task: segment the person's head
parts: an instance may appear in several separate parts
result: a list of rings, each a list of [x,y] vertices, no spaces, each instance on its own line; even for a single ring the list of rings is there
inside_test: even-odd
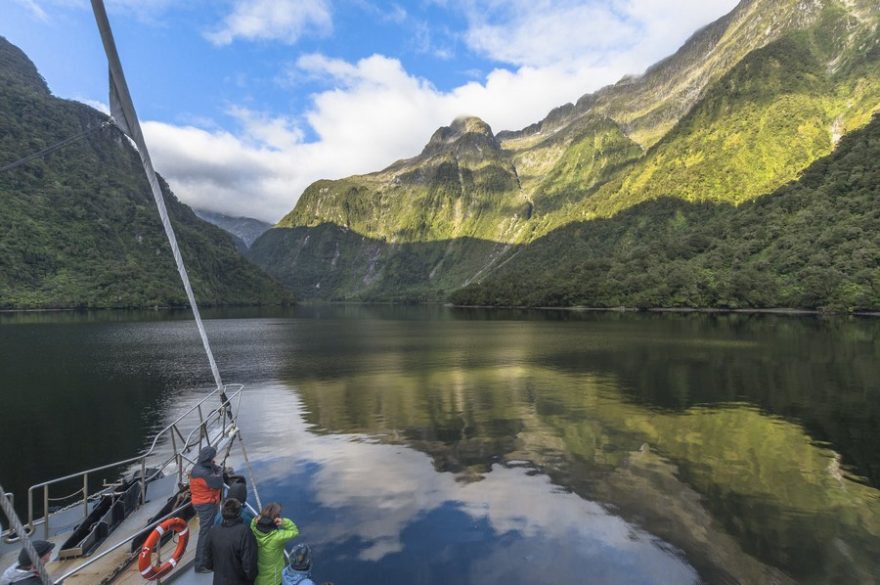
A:
[[[50,542],[42,540],[33,540],[31,543],[43,563],[47,562],[52,551],[55,545]],[[20,552],[18,559],[18,563],[21,568],[29,568],[33,566],[33,563],[25,547],[23,547]]]
[[[222,505],[221,515],[224,520],[231,520],[240,517],[242,506],[241,502],[234,498],[227,498]]]
[[[216,449],[210,446],[206,446],[200,450],[198,457],[198,463],[207,463],[212,461],[216,455]]]
[[[268,521],[273,521],[281,516],[282,506],[278,503],[273,503],[268,504],[261,509],[260,515],[261,519],[264,519]]]
[[[227,492],[227,498],[234,498],[238,500],[243,504],[247,501],[247,485],[245,479],[240,476],[230,476],[228,479],[229,488]]]
[[[308,545],[304,544],[299,544],[290,552],[289,563],[291,568],[297,571],[309,571],[311,568],[311,551]]]

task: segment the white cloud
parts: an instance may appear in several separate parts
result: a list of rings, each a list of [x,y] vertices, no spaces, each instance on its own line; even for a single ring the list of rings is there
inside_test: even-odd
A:
[[[460,6],[470,23],[465,38],[472,49],[494,60],[519,66],[546,66],[561,63],[596,63],[612,60],[619,65],[634,67],[630,72],[638,72],[677,48],[686,37],[700,26],[730,10],[737,4],[737,0],[617,0],[605,2],[576,0],[469,0]]]
[[[398,3],[392,3],[390,6],[386,5],[380,5],[372,0],[350,0],[350,3],[366,13],[375,17],[381,22],[385,23],[404,24],[409,16],[407,10]]]
[[[186,2],[171,0],[107,0],[107,6],[109,10],[130,13],[142,22],[155,23],[157,18],[163,14],[167,9],[173,6],[178,7]],[[57,16],[51,8],[86,10],[91,10],[89,0],[38,0],[14,0],[29,9],[36,18],[44,22],[48,22]],[[50,6],[50,13],[46,12],[42,6]]]
[[[564,61],[580,60],[585,56],[598,56],[610,50],[624,50],[636,42],[638,37],[635,23],[619,18],[609,7],[572,1],[559,2],[515,0],[503,3],[494,1],[476,2],[468,13],[471,26],[465,37],[470,47],[496,60],[517,65],[545,66]]]
[[[108,116],[110,115],[110,111],[109,106],[107,103],[97,100],[86,98],[79,97],[75,97],[74,100],[80,102],[89,106]]]
[[[294,45],[304,34],[310,32],[321,35],[329,33],[332,29],[332,19],[330,7],[327,0],[236,0],[232,12],[224,18],[222,25],[214,31],[204,34],[207,39],[217,45],[228,45],[238,38],[249,40],[275,40]]]
[[[277,220],[284,209],[290,207],[290,188],[298,183],[296,174],[288,171],[294,162],[289,155],[268,145],[253,145],[247,135],[238,137],[222,130],[206,130],[192,126],[178,126],[157,122],[145,122],[143,126],[146,140],[157,169],[169,182],[176,195],[189,205],[229,214],[254,217],[271,221]]]
[[[43,22],[48,21],[48,16],[44,9],[34,0],[15,0],[15,2],[27,9],[35,18]]]
[[[185,3],[172,0],[109,0],[108,4],[111,9],[126,11],[130,13],[143,22],[153,23],[170,8],[174,7],[178,7]]]
[[[292,148],[300,144],[303,138],[303,133],[293,120],[285,117],[273,117],[267,114],[256,112],[242,107],[234,106],[229,109],[229,113],[241,122],[245,130],[245,136],[258,145],[264,145],[277,150],[283,150]]]
[[[275,221],[291,210],[302,191],[316,179],[332,179],[379,170],[399,159],[416,156],[438,126],[447,125],[460,114],[480,116],[496,131],[518,129],[541,119],[549,110],[620,79],[626,73],[637,73],[674,51],[694,30],[725,13],[737,0],[622,0],[604,8],[594,3],[580,9],[570,0],[532,4],[526,1],[474,0],[467,4],[473,47],[516,65],[513,69],[497,68],[481,78],[443,92],[429,81],[408,73],[399,60],[376,54],[353,63],[319,54],[303,55],[284,72],[288,83],[297,84],[303,79],[321,79],[326,88],[312,95],[310,108],[299,117],[280,117],[238,107],[230,110],[242,126],[241,134],[154,123],[147,126],[158,168],[183,200],[198,207]],[[224,38],[245,36],[246,26]],[[537,17],[530,39],[528,17]],[[487,31],[485,40],[473,40],[479,30]],[[589,33],[576,34],[578,22]],[[315,139],[305,142],[306,128]],[[305,2],[315,10],[324,4]],[[509,38],[507,47],[500,44],[502,38]]]

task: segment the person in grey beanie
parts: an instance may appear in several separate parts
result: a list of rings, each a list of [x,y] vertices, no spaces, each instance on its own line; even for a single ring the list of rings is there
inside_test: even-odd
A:
[[[19,554],[17,563],[9,567],[0,577],[0,585],[42,585],[42,581],[26,549],[22,548]],[[48,561],[55,544],[44,540],[33,540],[31,543],[45,565]]]
[[[216,448],[208,446],[201,449],[196,463],[190,473],[190,490],[192,504],[199,519],[199,531],[195,559],[195,571],[199,573],[208,571],[205,567],[205,548],[206,538],[214,523],[218,510],[224,484],[223,475],[223,470],[215,464]]]

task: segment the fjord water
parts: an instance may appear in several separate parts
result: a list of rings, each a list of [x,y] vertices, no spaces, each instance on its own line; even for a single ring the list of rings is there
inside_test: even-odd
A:
[[[416,307],[321,306],[274,312],[237,310],[209,313],[208,327],[225,381],[247,383],[240,422],[264,499],[281,501],[315,551],[317,580],[365,584],[494,583],[872,583],[880,571],[880,321],[874,319],[801,317],[766,315],[645,314],[485,311]],[[21,502],[29,484],[136,453],[163,424],[211,383],[194,327],[185,313],[91,313],[0,315],[0,376],[4,415],[0,430],[0,476]]]

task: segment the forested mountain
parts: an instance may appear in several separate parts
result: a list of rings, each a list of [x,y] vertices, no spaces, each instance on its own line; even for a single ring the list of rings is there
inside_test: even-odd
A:
[[[0,36],[0,167],[89,129],[97,128],[91,135],[44,157],[0,174],[0,308],[127,307],[187,304],[138,154],[121,132],[110,126],[99,128],[108,117],[83,104],[54,97],[34,66],[20,50]],[[290,297],[277,283],[237,253],[229,235],[196,217],[190,208],[178,201],[163,182],[167,204],[198,300],[205,304],[279,303]]]
[[[714,218],[712,237],[720,234],[722,224],[757,205],[835,149],[842,136],[866,126],[880,107],[880,37],[876,2],[864,0],[745,0],[730,14],[695,34],[678,52],[648,70],[551,112],[543,121],[522,130],[497,134],[477,118],[463,118],[437,131],[419,157],[397,162],[381,172],[335,181],[319,181],[307,189],[292,212],[253,245],[251,257],[299,295],[318,298],[381,300],[443,299],[459,288],[477,284],[454,299],[493,304],[592,304],[596,305],[874,307],[870,294],[767,289],[761,298],[715,283],[716,294],[680,294],[678,285],[625,295],[592,294],[592,284],[614,272],[645,269],[619,260],[635,248],[658,252],[663,243],[653,240],[668,222],[670,210],[697,222]],[[849,226],[833,224],[842,216],[817,223],[812,241],[784,231],[776,234],[797,246],[791,254],[811,259],[818,239]],[[783,278],[783,268],[765,258],[750,268],[769,279]],[[628,222],[642,227],[623,242],[606,233]],[[865,197],[852,196],[867,207],[851,209],[853,215],[874,213]],[[747,260],[720,253],[719,261],[736,267]],[[832,158],[837,174],[847,173],[845,159]],[[578,241],[589,241],[596,251],[586,255]],[[829,255],[843,254],[846,248],[825,249]],[[508,290],[512,279],[517,281],[517,294]]]

